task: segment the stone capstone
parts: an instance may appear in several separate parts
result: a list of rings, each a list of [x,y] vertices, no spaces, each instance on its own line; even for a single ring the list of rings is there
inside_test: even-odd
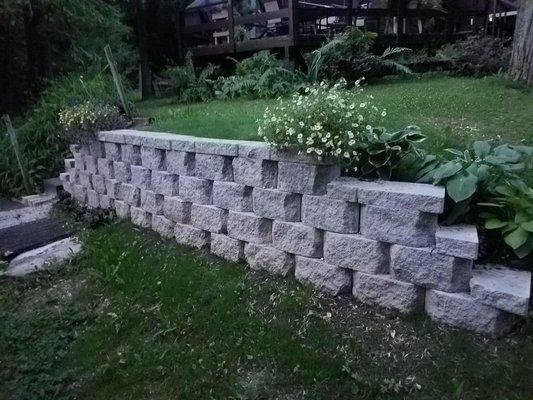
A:
[[[442,254],[475,260],[478,255],[478,247],[479,243],[478,239],[477,230],[474,225],[455,225],[451,226],[438,226],[436,233],[436,251]]]

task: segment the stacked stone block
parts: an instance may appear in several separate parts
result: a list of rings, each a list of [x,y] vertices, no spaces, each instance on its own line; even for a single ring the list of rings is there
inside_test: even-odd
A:
[[[252,268],[283,276],[291,275],[331,295],[350,293],[360,302],[403,313],[425,311],[437,321],[494,335],[502,334],[510,325],[514,314],[525,315],[529,298],[529,282],[517,292],[511,287],[529,279],[529,275],[473,269],[473,261],[477,256],[477,232],[473,226],[439,227],[437,218],[444,208],[444,189],[430,185],[395,182],[366,181],[340,176],[340,167],[329,160],[316,160],[304,154],[272,149],[264,143],[205,139],[173,134],[121,130],[100,133],[97,141],[88,146],[70,146],[74,158],[65,161],[66,172],[61,175],[65,188],[78,201],[91,207],[113,208],[119,217],[129,219],[138,226],[149,228],[183,245],[208,249],[220,257],[234,262],[245,261]],[[505,287],[494,283],[494,276],[504,276]]]

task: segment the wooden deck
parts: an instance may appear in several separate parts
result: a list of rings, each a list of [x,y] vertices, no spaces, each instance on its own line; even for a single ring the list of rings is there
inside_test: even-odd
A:
[[[307,49],[320,46],[327,37],[347,26],[354,25],[366,30],[370,30],[378,33],[378,43],[385,45],[410,46],[425,43],[443,43],[477,30],[485,28],[488,20],[490,1],[472,0],[477,5],[470,10],[454,11],[453,6],[443,10],[431,9],[407,9],[405,0],[400,0],[397,9],[350,7],[336,7],[320,5],[309,6],[309,2],[301,0],[286,0],[287,7],[273,11],[266,11],[249,15],[234,15],[234,0],[222,0],[216,5],[227,9],[227,18],[209,22],[193,23],[187,22],[187,17],[194,13],[201,13],[213,6],[190,9],[180,12],[177,25],[179,48],[182,55],[189,51],[196,56],[229,55],[266,49],[284,49],[287,58],[291,49]],[[265,32],[261,35],[243,40],[236,39],[237,26],[247,29],[259,28]],[[217,43],[214,39],[215,34],[225,39],[225,43]],[[431,30],[423,26],[431,20]],[[460,0],[447,0],[451,4]],[[276,25],[271,22],[280,21]]]

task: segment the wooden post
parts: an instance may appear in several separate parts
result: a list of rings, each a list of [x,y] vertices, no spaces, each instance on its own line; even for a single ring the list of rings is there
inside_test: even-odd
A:
[[[235,37],[234,14],[233,1],[234,0],[228,0],[228,35],[229,33],[228,41],[232,52],[236,54]]]
[[[23,164],[22,158],[19,147],[15,129],[14,129],[10,119],[9,115],[5,114],[2,117],[7,129],[12,147],[20,170],[22,176],[23,182],[25,189],[28,194],[32,192],[32,187],[30,181]]]
[[[132,116],[132,112],[126,98],[125,91],[121,79],[120,75],[118,72],[111,49],[109,45],[106,45],[104,49],[105,53],[112,75],[118,95],[126,115],[131,118]]]
[[[289,35],[291,39],[292,46],[297,46],[298,42],[299,30],[299,21],[297,13],[298,7],[298,0],[288,0],[289,20]]]

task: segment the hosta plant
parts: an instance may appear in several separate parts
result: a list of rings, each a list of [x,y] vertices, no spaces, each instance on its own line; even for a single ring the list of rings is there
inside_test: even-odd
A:
[[[511,180],[502,185],[498,186],[491,190],[492,198],[487,202],[482,202],[478,204],[488,211],[479,214],[484,221],[484,228],[491,230],[499,230],[503,236],[505,243],[511,247],[519,258],[525,257],[533,251],[533,188],[529,187],[521,180]]]

